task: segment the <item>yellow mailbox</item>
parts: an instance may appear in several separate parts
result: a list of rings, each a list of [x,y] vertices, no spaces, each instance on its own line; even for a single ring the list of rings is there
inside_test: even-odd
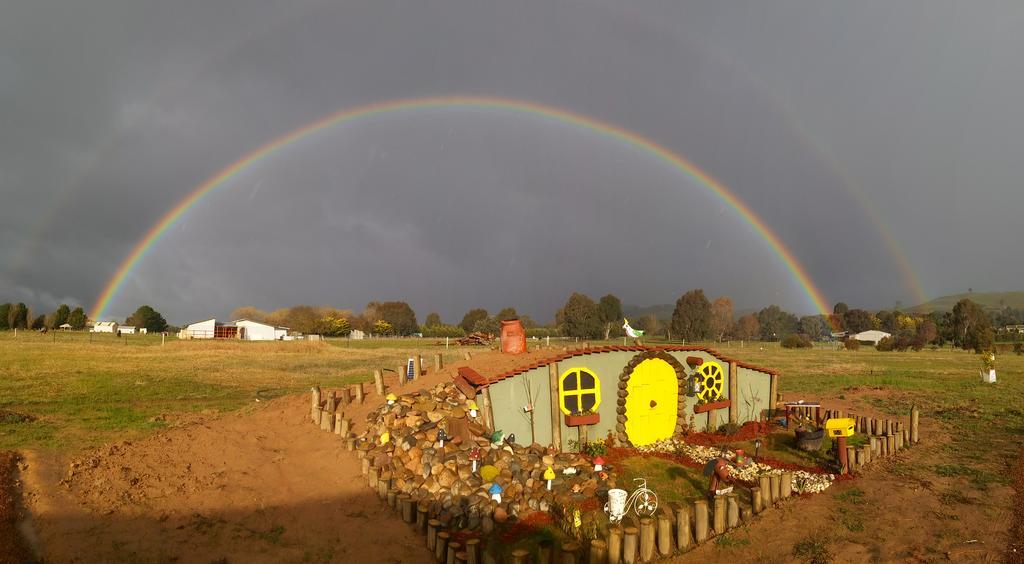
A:
[[[826,430],[829,437],[849,437],[854,435],[855,419],[851,418],[834,418],[826,420]]]

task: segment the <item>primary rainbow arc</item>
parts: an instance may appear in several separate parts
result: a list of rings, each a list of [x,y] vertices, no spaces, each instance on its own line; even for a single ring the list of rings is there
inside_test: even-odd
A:
[[[709,190],[738,214],[769,246],[780,259],[817,310],[826,315],[831,313],[826,300],[795,255],[761,217],[726,186],[684,157],[643,136],[615,125],[574,112],[529,101],[495,97],[471,96],[446,96],[385,101],[343,109],[285,134],[253,150],[202,183],[157,221],[135,245],[109,280],[91,310],[92,320],[101,320],[110,304],[115,299],[131,272],[168,230],[190,209],[211,192],[244,170],[287,146],[319,131],[359,119],[388,113],[426,109],[489,109],[519,112],[548,118],[594,132],[636,148],[669,164]]]

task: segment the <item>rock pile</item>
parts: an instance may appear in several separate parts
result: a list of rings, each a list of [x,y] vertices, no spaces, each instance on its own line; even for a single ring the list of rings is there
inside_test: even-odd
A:
[[[419,506],[428,505],[430,515],[450,527],[489,532],[495,522],[534,511],[547,511],[553,504],[578,506],[587,499],[594,499],[599,488],[608,487],[594,471],[592,462],[580,454],[559,452],[537,444],[525,447],[510,442],[498,432],[489,433],[480,417],[472,417],[467,406],[467,398],[451,383],[438,385],[431,389],[400,396],[368,414],[366,431],[358,437],[356,449],[369,463],[363,463],[371,482],[386,483],[389,491],[410,495]],[[555,474],[549,491],[545,473],[549,467]]]

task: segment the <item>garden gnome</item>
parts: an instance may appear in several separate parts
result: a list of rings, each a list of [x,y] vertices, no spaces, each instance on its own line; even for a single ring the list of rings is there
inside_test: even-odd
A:
[[[718,487],[724,483],[732,483],[734,480],[731,475],[732,465],[725,454],[712,459],[704,466],[704,475],[709,477],[709,485],[707,495],[712,500],[720,493],[726,493],[733,488],[721,489]]]
[[[394,405],[397,399],[397,398],[394,393],[390,393],[386,396],[387,404],[388,406]]]
[[[502,501],[501,495],[503,492],[503,488],[495,482],[488,490],[491,496],[491,498],[499,503]]]
[[[548,466],[542,477],[547,481],[547,490],[551,492],[552,486],[552,481],[556,478],[556,474],[551,466]]]
[[[475,401],[471,400],[468,404],[469,414],[471,418],[476,418],[478,414],[478,407]]]

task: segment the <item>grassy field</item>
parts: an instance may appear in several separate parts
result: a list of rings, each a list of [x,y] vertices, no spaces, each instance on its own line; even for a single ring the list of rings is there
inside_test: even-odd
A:
[[[112,335],[77,333],[49,334],[0,332],[0,449],[30,447],[73,451],[118,439],[135,437],[160,427],[179,413],[235,410],[250,403],[308,389],[315,383],[331,386],[371,380],[373,368],[403,365],[414,343],[420,350],[434,352],[433,340],[414,341],[404,340],[368,341],[331,340],[324,343],[302,342],[181,341],[169,337],[162,346],[160,335],[134,335],[119,339]],[[449,363],[459,355],[454,349],[445,354]]]
[[[171,338],[162,346],[160,336],[113,337],[80,333],[39,334],[0,332],[0,448],[37,448],[77,450],[117,439],[140,436],[182,413],[234,410],[256,401],[307,389],[313,384],[335,385],[371,379],[372,368],[398,366],[413,349],[432,353],[434,340],[394,340],[250,343],[233,341],[181,341]],[[845,351],[824,347],[808,350],[785,350],[774,344],[726,343],[713,346],[728,355],[781,370],[780,389],[791,400],[806,394],[834,394],[894,415],[905,416],[911,404],[920,405],[923,416],[944,422],[953,440],[947,443],[948,464],[933,469],[906,469],[968,476],[979,487],[1006,478],[1006,461],[1012,460],[1024,428],[1024,356],[1002,355],[998,360],[999,384],[982,386],[978,378],[979,359],[972,353],[950,349],[900,353],[882,353],[871,350]],[[462,355],[455,348],[446,353],[448,363]]]

